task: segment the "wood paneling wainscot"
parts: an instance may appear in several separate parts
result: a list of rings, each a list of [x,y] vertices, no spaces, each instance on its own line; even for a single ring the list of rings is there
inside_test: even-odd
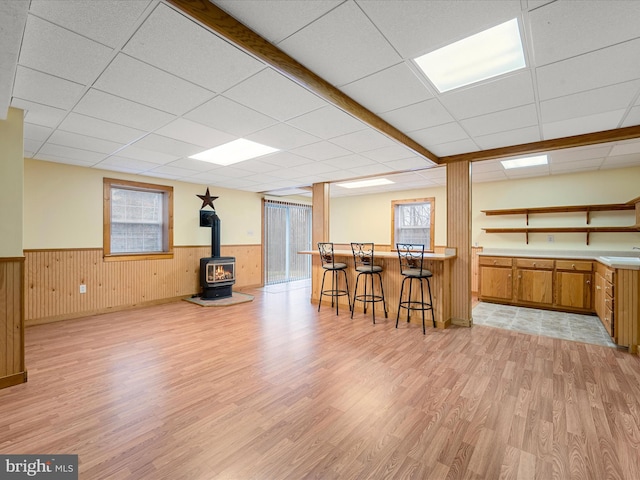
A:
[[[25,250],[25,322],[27,326],[102,313],[115,310],[176,300],[199,292],[199,259],[211,255],[211,246],[174,246],[174,259],[125,261],[121,262],[104,262],[102,249]],[[222,245],[220,255],[236,257],[236,290],[262,285],[262,245]],[[86,285],[86,293],[80,293],[80,285]]]
[[[24,258],[0,258],[0,389],[25,382],[27,378],[24,359],[24,331],[23,290]]]

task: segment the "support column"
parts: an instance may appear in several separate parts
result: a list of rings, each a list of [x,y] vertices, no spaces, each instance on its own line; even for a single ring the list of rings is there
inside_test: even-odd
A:
[[[24,173],[23,142],[23,110],[9,108],[7,120],[0,120],[0,198],[0,263],[0,388],[12,386],[26,381],[26,371],[24,361],[24,267],[23,244],[23,195]]]
[[[465,161],[447,164],[447,247],[456,248],[457,258],[451,262],[451,318],[453,324],[463,326],[472,326],[471,263],[471,179],[470,162]]]
[[[330,183],[317,183],[312,185],[312,249],[317,249],[318,242],[326,242],[330,240],[329,231],[330,193]],[[318,303],[320,296],[320,289],[322,274],[321,262],[319,256],[312,255],[312,278],[311,299],[312,303]]]

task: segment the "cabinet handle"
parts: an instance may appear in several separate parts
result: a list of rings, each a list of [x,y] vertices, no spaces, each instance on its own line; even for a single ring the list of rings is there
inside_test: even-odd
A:
[[[497,262],[495,259],[493,263],[495,266],[497,263]]]
[[[589,281],[588,279],[586,282],[587,285],[590,285],[591,283],[590,279]]]
[[[533,266],[534,267],[536,267],[536,263],[534,261]]]
[[[598,284],[596,287],[597,290],[601,290],[601,288]]]
[[[508,274],[508,278],[511,278],[513,276],[510,274]]]
[[[572,264],[572,268],[575,269],[575,264]]]
[[[520,275],[519,274],[518,279],[521,279],[523,277]]]

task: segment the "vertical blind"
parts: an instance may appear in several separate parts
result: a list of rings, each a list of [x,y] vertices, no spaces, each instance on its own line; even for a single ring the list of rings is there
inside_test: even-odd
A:
[[[265,200],[264,236],[265,264],[265,285],[281,283],[310,278],[311,274],[311,257],[307,255],[299,255],[297,251],[311,250],[312,226],[312,208],[308,205]]]

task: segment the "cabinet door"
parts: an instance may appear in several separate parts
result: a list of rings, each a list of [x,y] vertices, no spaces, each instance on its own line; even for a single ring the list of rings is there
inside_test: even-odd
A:
[[[512,269],[505,267],[498,267],[480,266],[480,297],[489,297],[504,300],[511,300],[512,296]]]
[[[553,304],[553,270],[548,270],[516,269],[517,281],[517,301],[531,303],[535,303],[549,305]]]
[[[591,309],[592,301],[592,273],[558,271],[556,274],[556,305],[564,307],[589,310]]]

